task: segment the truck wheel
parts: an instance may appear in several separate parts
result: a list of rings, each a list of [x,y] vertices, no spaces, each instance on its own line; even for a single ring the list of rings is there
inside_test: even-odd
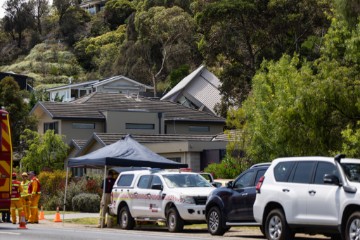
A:
[[[227,228],[224,228],[223,225],[222,219],[222,215],[218,207],[214,206],[209,211],[207,215],[207,224],[208,230],[211,235],[218,235],[220,236],[224,234],[227,230]]]
[[[184,226],[184,222],[181,218],[176,208],[172,207],[174,208],[170,208],[170,209],[168,212],[167,218],[167,222],[168,230],[171,232],[178,232],[182,231]]]
[[[134,228],[135,224],[134,218],[132,217],[128,207],[127,206],[123,206],[120,210],[118,214],[118,222],[120,226],[121,230],[122,229],[130,230]]]
[[[352,240],[359,239],[360,237],[360,212],[353,212],[355,213],[351,214],[347,222],[346,226],[345,235],[345,239],[348,240]]]
[[[287,224],[283,211],[279,209],[274,209],[267,215],[265,225],[265,234],[267,239],[270,240],[289,240],[293,239],[295,234],[291,231]]]

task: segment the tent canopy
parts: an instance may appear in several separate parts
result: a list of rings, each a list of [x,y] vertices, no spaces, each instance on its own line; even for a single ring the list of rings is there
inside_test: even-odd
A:
[[[99,149],[86,155],[74,158],[69,158],[68,167],[100,168],[107,166],[137,167],[165,168],[185,168],[189,165],[179,163],[165,158],[153,152],[136,141],[128,134],[123,140],[120,140],[112,144]]]

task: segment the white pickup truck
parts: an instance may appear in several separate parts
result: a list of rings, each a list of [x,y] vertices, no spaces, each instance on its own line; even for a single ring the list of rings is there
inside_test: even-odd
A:
[[[161,221],[166,222],[169,232],[178,232],[182,230],[185,224],[205,222],[205,205],[209,194],[215,189],[210,183],[197,173],[187,172],[178,172],[163,170],[140,170],[138,171],[128,171],[120,173],[113,187],[111,198],[111,203],[109,206],[109,214],[117,216],[118,223],[122,229],[132,229],[137,221]]]

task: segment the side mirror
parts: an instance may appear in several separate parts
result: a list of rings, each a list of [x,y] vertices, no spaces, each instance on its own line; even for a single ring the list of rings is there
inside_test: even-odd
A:
[[[227,188],[232,188],[233,186],[233,181],[230,181],[226,184]]]
[[[151,187],[151,189],[158,190],[163,190],[163,186],[160,184],[153,184]]]
[[[328,184],[339,185],[340,185],[340,183],[339,179],[336,175],[330,174],[325,174],[323,178],[323,182]]]
[[[213,182],[212,185],[217,188],[221,187],[223,185],[219,182]]]

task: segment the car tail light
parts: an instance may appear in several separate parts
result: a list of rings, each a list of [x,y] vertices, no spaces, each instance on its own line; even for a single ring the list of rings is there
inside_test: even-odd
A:
[[[256,186],[256,192],[259,193],[260,193],[260,189],[262,185],[265,178],[264,176],[261,176]]]

